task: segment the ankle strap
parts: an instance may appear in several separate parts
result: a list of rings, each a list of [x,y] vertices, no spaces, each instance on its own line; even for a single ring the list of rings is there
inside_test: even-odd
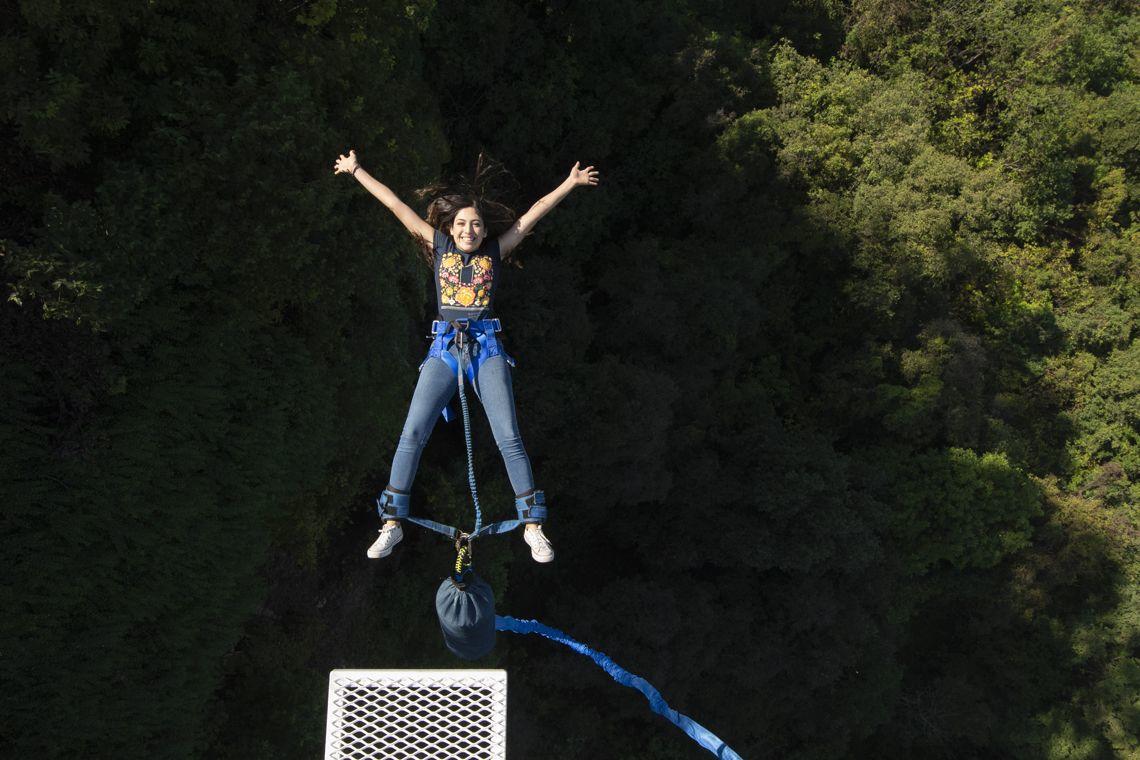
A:
[[[538,490],[528,495],[516,498],[515,503],[519,521],[526,523],[536,523],[544,521],[547,517],[547,509],[544,495],[544,491]]]
[[[398,493],[385,488],[376,499],[378,511],[380,518],[386,520],[396,520],[408,517],[410,510],[410,494]]]

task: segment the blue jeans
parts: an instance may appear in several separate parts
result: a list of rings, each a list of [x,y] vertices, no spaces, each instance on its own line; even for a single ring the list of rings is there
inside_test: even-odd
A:
[[[393,460],[389,482],[390,487],[401,492],[410,492],[422,452],[444,408],[457,391],[457,377],[442,359],[433,357],[424,363],[412,398],[407,417]],[[510,369],[503,355],[488,358],[480,369],[477,378],[477,389],[516,496],[524,495],[534,490],[532,469],[518,430]],[[465,377],[465,391],[470,405],[475,395]],[[451,353],[456,356],[456,349],[452,346]]]

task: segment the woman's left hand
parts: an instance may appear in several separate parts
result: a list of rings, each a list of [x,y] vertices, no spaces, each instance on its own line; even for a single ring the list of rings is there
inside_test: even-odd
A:
[[[575,186],[582,185],[589,185],[593,186],[598,184],[598,172],[593,166],[589,166],[583,169],[579,168],[581,162],[576,162],[570,171],[569,178]]]

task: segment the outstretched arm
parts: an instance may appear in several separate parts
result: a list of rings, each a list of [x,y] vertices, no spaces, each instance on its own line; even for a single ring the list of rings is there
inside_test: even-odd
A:
[[[536,202],[527,212],[517,219],[512,227],[498,239],[501,256],[506,258],[509,254],[533,228],[535,224],[576,187],[582,185],[593,186],[598,184],[598,172],[592,165],[581,170],[577,161],[566,179],[553,191]]]
[[[340,155],[334,166],[334,174],[343,172],[352,174],[366,189],[388,208],[411,233],[420,237],[430,246],[433,242],[433,228],[412,209],[403,202],[386,186],[371,176],[359,165],[354,150],[350,150],[348,156]]]

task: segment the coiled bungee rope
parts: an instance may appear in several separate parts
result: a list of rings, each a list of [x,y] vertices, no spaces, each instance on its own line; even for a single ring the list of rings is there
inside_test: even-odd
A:
[[[457,374],[458,392],[462,413],[466,452],[468,482],[475,510],[476,518],[473,533],[478,533],[482,526],[481,507],[479,501],[474,470],[473,449],[469,408],[465,392],[464,371],[464,363],[467,358],[468,338],[466,331],[457,330],[455,339],[460,359],[457,363]]]

